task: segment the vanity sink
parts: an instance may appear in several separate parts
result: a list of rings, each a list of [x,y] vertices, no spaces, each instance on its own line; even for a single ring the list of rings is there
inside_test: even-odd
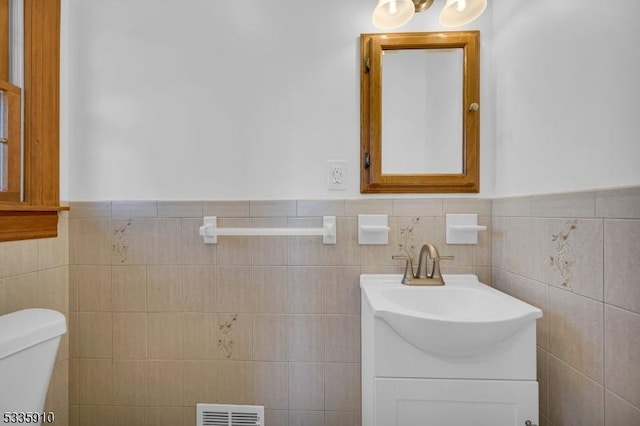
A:
[[[505,426],[538,424],[538,385],[536,381],[536,320],[542,316],[541,310],[481,283],[475,275],[442,275],[445,285],[413,286],[402,284],[403,275],[376,275],[362,274],[361,278],[362,324],[362,425],[367,426],[393,426],[434,425],[463,426],[468,425]]]
[[[504,341],[528,325],[534,324],[536,319],[542,317],[541,310],[481,283],[475,275],[443,275],[446,285],[433,287],[409,286],[401,284],[402,275],[361,275],[361,286],[363,294],[371,308],[374,317],[382,320],[404,339],[422,351],[440,356],[464,357],[485,351]]]

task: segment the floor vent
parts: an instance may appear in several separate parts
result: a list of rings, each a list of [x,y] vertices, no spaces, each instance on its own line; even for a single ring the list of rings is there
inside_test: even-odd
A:
[[[206,404],[197,404],[197,426],[264,426],[264,406],[234,405]]]

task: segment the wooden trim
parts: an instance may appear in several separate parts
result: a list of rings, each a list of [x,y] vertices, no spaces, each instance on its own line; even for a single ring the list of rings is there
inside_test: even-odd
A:
[[[0,192],[0,202],[14,202],[19,201],[20,196],[20,192],[12,192],[2,191],[4,192]]]
[[[360,108],[361,112],[360,119],[360,133],[361,139],[360,148],[360,187],[362,193],[366,192],[369,187],[370,161],[370,151],[369,144],[370,124],[369,79],[368,74],[370,70],[370,43],[369,38],[362,36],[361,39],[360,50],[361,48],[360,79],[360,90],[361,94],[360,101]]]
[[[69,211],[71,207],[67,206],[37,206],[21,205],[17,206],[12,203],[7,203],[7,204],[0,202],[0,212],[50,212]]]
[[[5,81],[9,81],[9,7],[9,0],[0,0],[0,80]]]
[[[57,229],[58,213],[55,211],[34,211],[28,212],[0,211],[0,241],[10,241],[27,239],[57,237]]]
[[[361,193],[426,193],[461,192],[468,193],[479,192],[479,112],[467,109],[473,103],[479,103],[479,31],[466,31],[462,32],[370,34],[361,34],[361,147]],[[432,49],[451,48],[462,48],[464,56],[463,61],[464,74],[462,123],[463,129],[463,171],[459,174],[382,174],[382,52],[386,50],[421,49]],[[371,166],[366,168],[363,160],[368,152]],[[366,58],[370,65],[368,69],[363,65]]]
[[[475,184],[467,186],[459,185],[437,185],[433,184],[425,185],[401,185],[379,184],[370,184],[360,193],[479,193],[479,188]]]
[[[25,101],[24,114],[25,118],[24,139],[24,201],[31,205],[51,205],[55,206],[59,204],[59,112],[60,0],[25,0],[25,78],[24,97]]]

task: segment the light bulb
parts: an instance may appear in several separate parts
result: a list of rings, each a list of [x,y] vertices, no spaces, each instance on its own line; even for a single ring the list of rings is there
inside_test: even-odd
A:
[[[466,8],[466,0],[458,0],[457,5],[457,11],[459,12],[463,12]]]
[[[395,0],[392,0],[389,4],[389,13],[390,15],[394,15],[397,14],[397,5]]]

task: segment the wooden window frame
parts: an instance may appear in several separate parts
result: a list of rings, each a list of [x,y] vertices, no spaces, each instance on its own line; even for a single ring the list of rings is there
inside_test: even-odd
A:
[[[58,212],[69,208],[60,206],[59,193],[59,132],[60,30],[60,0],[24,0],[24,75],[23,100],[24,105],[23,140],[23,201],[0,201],[0,241],[9,241],[38,238],[57,237]],[[0,79],[7,80],[9,59],[8,44],[8,0],[0,0],[0,64]]]

